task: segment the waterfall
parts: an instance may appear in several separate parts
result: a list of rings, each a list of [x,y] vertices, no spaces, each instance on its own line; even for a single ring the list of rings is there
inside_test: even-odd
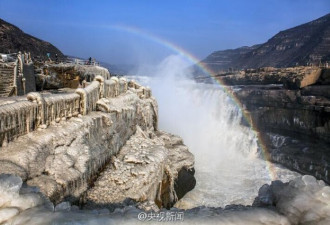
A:
[[[137,78],[141,82],[150,85],[159,105],[159,129],[175,134],[180,135],[195,157],[195,165],[197,185],[194,190],[190,192],[175,205],[180,208],[190,208],[200,206],[221,207],[231,204],[251,205],[259,190],[263,184],[271,182],[270,172],[265,161],[259,158],[257,153],[258,147],[257,138],[251,127],[241,126],[242,112],[233,99],[228,96],[225,89],[218,84],[201,84],[185,78],[188,72],[179,57],[173,56],[166,59],[155,71],[156,76],[151,77]],[[274,165],[278,178],[284,181],[288,181],[299,175],[281,167]]]

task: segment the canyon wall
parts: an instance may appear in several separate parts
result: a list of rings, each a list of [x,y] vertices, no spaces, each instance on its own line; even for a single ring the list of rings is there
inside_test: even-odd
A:
[[[249,121],[242,121],[251,123],[259,134],[260,142],[270,154],[269,160],[283,165],[289,168],[305,174],[310,174],[330,184],[330,153],[329,149],[330,139],[330,87],[327,82],[329,70],[315,68],[311,73],[308,68],[298,76],[291,72],[291,78],[289,75],[281,79],[283,81],[274,85],[274,79],[269,79],[271,72],[257,72],[253,73],[252,77],[259,77],[260,82],[258,85],[258,79],[252,84],[242,82],[238,85],[232,86],[233,93],[240,101]],[[273,77],[281,77],[288,71],[294,71],[295,67],[291,69],[283,69],[275,71]],[[245,80],[250,80],[251,76],[246,73]],[[230,81],[235,84],[236,78]],[[265,81],[268,75],[268,82]]]
[[[312,175],[330,184],[330,152],[329,148],[330,140],[330,69],[310,66],[306,67],[301,67],[281,68],[266,67],[255,69],[250,69],[234,72],[227,72],[212,76],[194,78],[198,82],[212,83],[215,81],[225,86],[229,91],[238,101],[245,114],[241,123],[248,126],[252,125],[259,135],[260,153],[262,148],[271,154],[267,159],[283,165],[288,168],[302,173]]]

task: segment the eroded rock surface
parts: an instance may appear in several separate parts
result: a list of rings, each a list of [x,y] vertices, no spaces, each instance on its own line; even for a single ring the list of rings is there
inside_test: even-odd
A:
[[[326,83],[322,80],[325,80],[327,76],[327,69],[321,69],[317,67],[306,67],[300,66],[302,67],[280,68],[266,67],[255,69],[247,69],[243,71],[231,72],[223,72],[218,74],[213,77],[217,80],[226,85],[258,85],[279,84],[283,84],[286,88],[291,89],[297,89],[301,88],[317,83]],[[206,81],[212,77],[197,77],[196,80],[199,81]]]
[[[246,115],[251,120],[248,122],[253,124],[270,154],[269,160],[283,165],[289,168],[300,172],[304,174],[309,174],[330,183],[330,169],[329,165],[330,153],[329,149],[330,137],[330,99],[327,92],[329,85],[317,86],[310,86],[297,90],[290,90],[286,89],[281,86],[251,85],[244,86],[234,86],[234,93],[244,106]]]
[[[117,204],[124,202],[127,199],[131,199],[137,202],[142,202],[153,201],[159,208],[164,207],[169,208],[174,205],[178,198],[174,186],[180,171],[192,169],[194,164],[194,157],[183,144],[182,139],[176,136],[163,132],[144,131],[138,127],[136,133],[125,144],[117,155],[112,158],[112,163],[107,166],[94,184],[94,187],[88,190],[86,199],[87,203],[85,208],[93,208],[108,207],[112,208]],[[186,184],[180,183],[181,189],[187,192],[194,188],[196,180],[192,175]],[[179,196],[182,197],[182,191]]]

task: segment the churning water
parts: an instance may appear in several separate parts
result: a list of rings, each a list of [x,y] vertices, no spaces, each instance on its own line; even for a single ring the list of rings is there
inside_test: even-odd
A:
[[[184,209],[200,206],[221,207],[231,204],[251,205],[259,190],[263,184],[271,182],[270,172],[266,162],[258,157],[258,148],[257,137],[251,128],[241,125],[242,112],[219,84],[198,84],[191,80],[186,79],[187,71],[178,57],[172,56],[163,62],[156,70],[156,76],[140,79],[141,82],[150,86],[159,104],[159,128],[168,132],[179,135],[183,138],[184,142],[195,156],[195,165],[197,185],[194,190],[190,192],[175,205]],[[299,175],[294,172],[274,165],[272,173],[277,173],[277,179],[287,182]]]

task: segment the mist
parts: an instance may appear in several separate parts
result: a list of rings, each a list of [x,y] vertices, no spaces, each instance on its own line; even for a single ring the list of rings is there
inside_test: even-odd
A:
[[[251,128],[241,125],[242,113],[239,107],[227,94],[224,88],[218,84],[200,84],[190,79],[189,62],[180,55],[171,55],[158,65],[153,68],[154,73],[152,77],[134,77],[144,84],[150,86],[159,106],[159,129],[181,136],[195,157],[195,165],[197,185],[194,190],[190,192],[176,204],[176,207],[187,209],[204,205],[212,207],[223,207],[230,204],[236,204],[251,205],[258,192],[258,190],[263,184],[271,182],[270,172],[265,161],[259,158],[257,153],[258,147],[257,137]],[[274,164],[278,178],[285,182],[300,175]],[[140,74],[144,74],[141,70]]]

